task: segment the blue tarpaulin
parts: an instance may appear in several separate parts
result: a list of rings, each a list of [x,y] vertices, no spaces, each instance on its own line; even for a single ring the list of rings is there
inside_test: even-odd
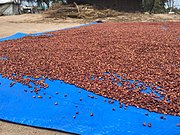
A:
[[[180,123],[180,117],[176,116],[166,115],[146,111],[148,110],[138,108],[131,106],[124,108],[125,107],[120,108],[119,103],[115,101],[114,104],[109,104],[108,99],[98,95],[96,95],[83,89],[77,87],[73,85],[67,84],[62,81],[58,80],[51,81],[46,79],[44,83],[48,83],[49,87],[40,91],[38,95],[33,92],[31,92],[32,88],[28,88],[27,86],[17,83],[10,87],[10,83],[14,81],[4,78],[0,75],[0,120],[3,120],[17,123],[32,126],[53,129],[74,133],[86,135],[129,135],[180,135],[180,127],[177,127],[176,124]],[[6,38],[0,39],[0,41],[21,38],[28,35],[23,33],[19,33]],[[153,127],[144,126],[143,127],[143,123],[151,123]],[[159,118],[163,115],[165,119]],[[38,98],[38,96],[42,96],[42,98]],[[148,116],[144,115],[148,113]]]

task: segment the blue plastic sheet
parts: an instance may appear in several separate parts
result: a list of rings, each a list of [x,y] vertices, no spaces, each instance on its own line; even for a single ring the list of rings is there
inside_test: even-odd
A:
[[[0,38],[0,43],[2,41],[16,39],[21,38],[27,36],[28,34],[18,32],[18,33],[15,34],[4,38]]]
[[[45,83],[48,83],[49,87],[40,91],[38,95],[29,91],[33,89],[28,87],[17,82],[14,86],[10,87],[11,80],[4,78],[0,77],[0,120],[9,121],[26,125],[59,130],[74,133],[86,135],[117,135],[180,135],[180,127],[177,127],[176,124],[180,123],[180,117],[176,116],[157,114],[159,113],[149,112],[146,110],[130,106],[127,108],[120,108],[119,103],[115,101],[114,104],[109,104],[108,101],[109,99],[99,96],[80,88],[75,87],[77,86],[67,84],[62,81],[57,80],[55,81],[46,80]],[[14,35],[3,39],[3,40],[20,38],[27,35],[23,33],[18,33]],[[144,126],[143,127],[143,123],[151,123],[153,127]],[[161,116],[165,116],[166,120],[160,119]],[[44,98],[37,98],[38,96],[42,96]],[[148,116],[144,115],[148,112]],[[59,105],[55,105],[56,102]],[[76,114],[77,111],[80,114]],[[32,98],[35,96],[36,98]],[[76,116],[75,118],[72,116]]]

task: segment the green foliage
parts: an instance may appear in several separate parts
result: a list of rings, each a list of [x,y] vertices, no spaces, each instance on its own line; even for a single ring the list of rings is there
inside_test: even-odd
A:
[[[160,13],[164,13],[165,11],[165,2],[168,0],[144,0],[143,5],[145,13],[146,12]]]
[[[156,0],[155,3],[154,9],[153,9],[155,13],[164,13],[165,11],[165,4],[163,0]]]
[[[145,12],[150,11],[151,7],[153,3],[153,0],[144,0],[143,7],[144,7],[144,11],[147,11]]]

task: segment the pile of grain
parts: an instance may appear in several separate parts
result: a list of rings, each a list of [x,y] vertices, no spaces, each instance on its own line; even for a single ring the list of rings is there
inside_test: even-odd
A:
[[[98,24],[74,29],[51,32],[52,36],[27,37],[15,40],[2,42],[0,44],[0,73],[2,76],[27,85],[31,87],[30,82],[45,89],[49,85],[44,83],[44,79],[46,78],[54,80],[63,80],[67,83],[72,84],[105,97],[108,97],[120,101],[120,107],[123,102],[126,106],[131,105],[152,111],[166,114],[170,114],[180,116],[180,86],[179,82],[180,74],[180,42],[179,38],[180,32],[180,23],[167,23],[110,23]],[[152,88],[149,93],[145,92],[148,87]],[[41,78],[38,82],[30,78]],[[40,89],[34,88],[34,92],[38,93]],[[27,78],[23,78],[23,76],[27,76]],[[139,85],[138,81],[142,82]]]

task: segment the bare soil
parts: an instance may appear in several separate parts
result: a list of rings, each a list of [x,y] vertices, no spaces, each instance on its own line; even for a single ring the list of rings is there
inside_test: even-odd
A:
[[[80,21],[79,23],[77,22],[62,20],[59,19],[59,22],[55,22],[51,21],[54,19],[48,20],[49,19],[44,20],[42,15],[40,14],[22,14],[24,15],[6,16],[1,16],[0,19],[0,26],[1,24],[0,31],[0,38],[8,36],[14,34],[18,32],[29,33],[44,32],[52,30],[56,30],[69,27],[80,25]]]
[[[24,126],[16,124],[9,123],[1,121],[0,122],[0,135],[72,135],[67,133],[55,131],[44,129],[35,128],[35,127]]]

